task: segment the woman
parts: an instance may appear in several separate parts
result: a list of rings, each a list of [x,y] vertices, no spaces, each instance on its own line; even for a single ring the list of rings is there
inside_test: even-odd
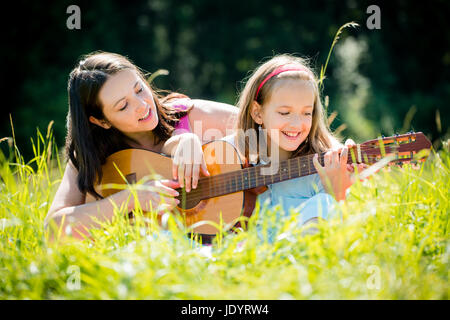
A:
[[[237,108],[226,104],[202,100],[192,100],[183,95],[173,93],[166,96],[160,94],[148,84],[142,71],[124,56],[105,52],[95,52],[84,57],[70,74],[68,83],[69,109],[67,120],[66,155],[68,160],[63,178],[45,220],[45,227],[54,222],[62,231],[62,236],[69,228],[73,236],[80,238],[88,235],[88,229],[100,226],[95,220],[103,221],[113,219],[113,202],[119,207],[128,200],[128,211],[133,210],[135,205],[133,197],[129,200],[130,190],[123,190],[103,199],[94,191],[94,184],[97,177],[100,182],[102,165],[107,157],[113,153],[126,148],[140,148],[176,156],[174,164],[174,178],[178,178],[178,182],[166,180],[146,182],[154,191],[138,191],[137,197],[143,209],[148,212],[150,207],[155,208],[163,202],[167,211],[175,207],[178,201],[172,197],[179,195],[173,188],[185,185],[187,191],[196,186],[200,172],[208,174],[203,158],[198,159],[198,155],[202,155],[201,147],[206,131],[214,129],[218,130],[225,136],[226,131],[234,126],[237,116]],[[97,201],[85,203],[87,192],[97,197]],[[193,134],[191,129],[200,123],[202,128]],[[181,134],[176,134],[175,128],[180,129]]]

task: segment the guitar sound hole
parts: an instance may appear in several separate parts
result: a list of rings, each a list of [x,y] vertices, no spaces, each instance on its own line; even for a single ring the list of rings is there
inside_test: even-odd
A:
[[[131,173],[125,176],[126,179],[129,184],[132,184],[137,182],[136,173],[134,172],[132,173]]]

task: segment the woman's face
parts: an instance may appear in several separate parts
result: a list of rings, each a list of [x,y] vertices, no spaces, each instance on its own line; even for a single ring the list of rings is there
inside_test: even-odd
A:
[[[309,81],[286,79],[278,82],[273,89],[270,97],[263,105],[261,109],[261,123],[269,136],[272,143],[278,144],[280,151],[280,156],[284,153],[289,153],[295,151],[307,138],[312,125],[312,119],[315,97],[313,86]]]
[[[107,124],[105,128],[112,126],[125,134],[133,135],[133,133],[146,132],[154,129],[158,123],[158,116],[156,106],[150,89],[143,81],[134,70],[125,69],[109,77],[104,84],[99,93],[99,98]]]

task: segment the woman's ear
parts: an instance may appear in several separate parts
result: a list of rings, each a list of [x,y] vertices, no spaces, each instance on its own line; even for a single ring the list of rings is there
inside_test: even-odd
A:
[[[90,122],[103,128],[106,129],[106,130],[111,128],[111,124],[108,121],[104,120],[100,120],[92,116],[90,116],[89,119]]]
[[[263,121],[262,116],[262,108],[260,104],[258,102],[254,101],[253,100],[251,107],[250,114],[252,118],[256,123],[261,125]]]

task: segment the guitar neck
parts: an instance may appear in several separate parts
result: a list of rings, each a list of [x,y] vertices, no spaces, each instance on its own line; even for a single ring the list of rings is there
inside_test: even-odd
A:
[[[317,173],[313,163],[313,155],[308,155],[285,160],[280,162],[275,173],[270,174],[270,168],[276,165],[269,165],[249,167],[244,169],[214,176],[200,179],[198,184],[201,189],[207,190],[204,194],[205,198],[210,198],[232,193],[259,187],[292,179]],[[320,153],[318,158],[320,165],[324,165],[324,153]],[[348,163],[352,162],[349,156]]]
[[[263,186],[309,175],[317,173],[313,163],[314,154],[311,154],[282,161],[278,163],[278,167],[274,165],[255,166],[206,178],[201,178],[198,185],[203,191],[201,196],[205,198],[210,198]],[[361,163],[372,164],[376,162],[379,157],[388,154],[396,154],[400,156],[395,161],[408,161],[414,159],[414,154],[422,149],[431,149],[431,142],[420,132],[393,136],[366,141],[365,143],[349,148],[347,163]],[[325,152],[318,154],[318,161],[324,167],[324,158]],[[269,168],[276,169],[273,174]]]

